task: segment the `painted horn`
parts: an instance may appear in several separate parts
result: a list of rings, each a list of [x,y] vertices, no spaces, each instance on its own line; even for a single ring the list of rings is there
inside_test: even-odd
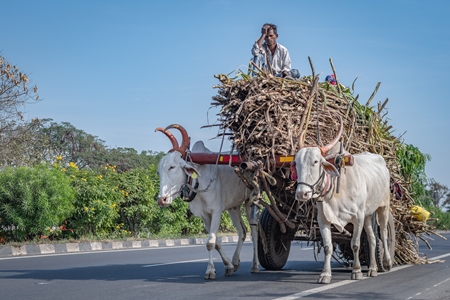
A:
[[[157,131],[159,131],[165,134],[170,140],[172,144],[173,149],[171,150],[175,150],[179,148],[179,146],[178,142],[173,134],[160,127],[159,127],[155,129],[155,133]]]
[[[319,147],[323,156],[325,156],[327,152],[333,148],[339,140],[340,139],[343,132],[343,123],[342,118],[343,117],[339,116],[340,122],[340,126],[339,131],[336,137],[328,144],[324,146],[320,147]]]
[[[165,131],[169,129],[174,128],[179,130],[182,136],[182,141],[180,146],[179,149],[183,154],[184,155],[187,149],[188,151],[190,144],[190,140],[187,132],[185,128],[178,124],[171,124],[164,129]]]

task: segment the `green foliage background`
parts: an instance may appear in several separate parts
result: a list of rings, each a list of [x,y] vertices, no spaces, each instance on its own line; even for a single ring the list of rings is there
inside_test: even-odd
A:
[[[143,238],[179,237],[206,234],[202,220],[191,214],[187,203],[178,198],[171,206],[164,208],[159,207],[156,202],[159,189],[159,178],[157,174],[156,160],[149,159],[150,163],[147,168],[139,167],[118,173],[116,166],[107,164],[95,170],[79,167],[74,162],[64,163],[62,156],[57,156],[55,162],[28,167],[9,167],[0,172],[0,239],[2,243],[47,240],[63,240]],[[222,217],[221,231],[229,232],[235,230],[226,212]]]

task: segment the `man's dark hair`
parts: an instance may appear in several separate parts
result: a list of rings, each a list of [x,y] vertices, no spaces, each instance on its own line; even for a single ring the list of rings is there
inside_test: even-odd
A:
[[[274,34],[277,35],[278,35],[277,30],[277,25],[269,23],[267,23],[263,25],[263,28],[266,24],[267,25],[271,26],[268,28],[268,32],[270,30],[273,30]]]

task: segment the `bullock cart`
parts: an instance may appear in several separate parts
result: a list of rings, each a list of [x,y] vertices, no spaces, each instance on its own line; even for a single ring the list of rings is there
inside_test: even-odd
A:
[[[305,202],[300,202],[295,199],[295,188],[297,184],[291,177],[294,155],[273,156],[269,161],[246,161],[243,156],[236,154],[204,153],[192,153],[188,153],[188,160],[198,164],[224,164],[234,167],[235,171],[242,180],[252,192],[250,199],[260,208],[259,221],[258,255],[260,263],[265,269],[274,270],[282,269],[287,261],[291,247],[292,241],[305,241],[314,245],[319,252],[321,250],[322,240],[318,224],[316,219],[317,213],[316,203],[311,201]],[[334,253],[333,258],[347,265],[353,260],[353,252],[350,245],[353,229],[352,224],[348,224],[341,233],[332,226],[332,234]],[[376,240],[376,261],[379,271],[386,271],[382,261],[384,252],[375,214],[372,219]],[[327,161],[333,164],[338,168],[351,168],[353,164],[353,156],[348,153],[338,153],[327,157]],[[395,254],[395,230],[393,217],[390,212],[388,223],[388,248],[392,258]],[[361,264],[369,266],[369,244],[364,230],[361,237],[361,248],[359,257]],[[271,174],[268,174],[263,166],[270,166]]]

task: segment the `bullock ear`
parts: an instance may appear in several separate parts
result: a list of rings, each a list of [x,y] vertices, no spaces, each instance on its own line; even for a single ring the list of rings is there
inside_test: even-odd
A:
[[[189,164],[185,163],[187,164],[183,165],[183,169],[187,175],[192,177],[193,178],[197,178],[195,177],[200,176],[200,174],[197,169],[193,166]]]
[[[326,172],[332,176],[338,177],[340,176],[339,172],[336,167],[332,164],[328,162],[324,159],[322,161],[322,165],[325,171]]]

